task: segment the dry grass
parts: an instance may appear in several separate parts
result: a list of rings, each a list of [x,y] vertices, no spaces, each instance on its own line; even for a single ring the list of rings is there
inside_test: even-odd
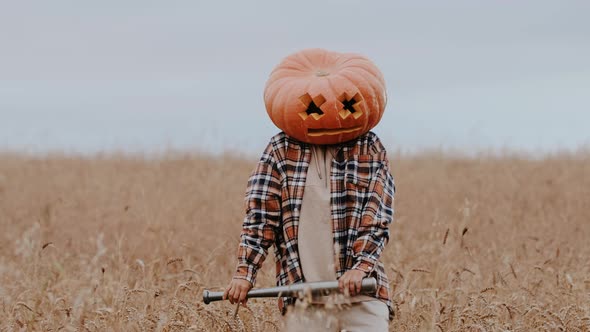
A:
[[[48,156],[40,158],[2,154],[0,162],[0,331],[37,330],[93,331],[104,330],[127,331],[236,330],[261,331],[275,330],[281,322],[273,300],[252,301],[249,309],[240,310],[237,320],[232,318],[234,309],[225,303],[201,304],[201,293],[204,287],[224,287],[231,277],[242,218],[242,201],[246,180],[255,161],[219,157],[171,155],[151,159],[119,155],[83,157]],[[392,226],[393,235],[383,259],[389,271],[397,315],[390,328],[396,331],[590,331],[590,153],[565,154],[534,160],[516,156],[464,158],[435,153],[412,156],[392,156],[398,191],[396,202],[397,223]],[[273,286],[274,263],[266,262],[257,286]]]

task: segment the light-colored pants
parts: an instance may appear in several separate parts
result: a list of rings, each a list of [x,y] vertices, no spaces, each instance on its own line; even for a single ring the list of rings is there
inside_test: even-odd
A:
[[[371,331],[384,332],[388,331],[389,316],[389,312],[386,304],[377,300],[353,303],[342,308],[334,307],[330,308],[323,305],[313,305],[306,307],[296,305],[289,310],[284,320],[285,328],[284,330],[289,332],[308,331]]]

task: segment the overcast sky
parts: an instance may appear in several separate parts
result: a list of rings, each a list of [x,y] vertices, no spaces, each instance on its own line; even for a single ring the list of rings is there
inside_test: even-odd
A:
[[[262,92],[270,70],[285,56],[302,48],[315,47],[366,54],[382,69],[388,86],[389,103],[382,121],[374,130],[390,149],[414,150],[426,147],[443,147],[469,150],[503,148],[548,151],[560,148],[574,149],[590,141],[590,1],[501,0],[349,1],[119,1],[0,1],[0,149],[37,151],[58,150],[90,152],[114,149],[152,151],[167,148],[210,150],[237,149],[258,155],[276,130],[264,111]]]

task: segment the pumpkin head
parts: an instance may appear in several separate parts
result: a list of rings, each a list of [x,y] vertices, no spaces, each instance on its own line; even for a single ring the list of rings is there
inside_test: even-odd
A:
[[[288,56],[273,70],[266,84],[264,95],[266,110],[274,124],[290,136],[298,140],[313,144],[336,144],[354,139],[366,133],[380,121],[386,104],[385,82],[379,69],[366,57],[356,54],[343,54],[320,49],[307,49]]]

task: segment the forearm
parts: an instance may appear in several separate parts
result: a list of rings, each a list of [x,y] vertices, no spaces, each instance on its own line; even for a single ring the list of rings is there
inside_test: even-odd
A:
[[[355,260],[352,269],[360,270],[368,274],[372,272],[379,260],[384,248],[388,241],[389,237],[388,231],[381,232],[374,232],[365,235],[359,236],[353,245],[354,256]]]
[[[238,263],[234,277],[240,279],[244,279],[248,281],[253,285],[255,284],[257,272],[259,270],[267,255],[267,251],[272,243],[274,232],[273,227],[269,225],[262,225],[262,230],[257,231],[255,226],[251,223],[246,223],[246,221],[241,236],[241,240],[238,249]]]

